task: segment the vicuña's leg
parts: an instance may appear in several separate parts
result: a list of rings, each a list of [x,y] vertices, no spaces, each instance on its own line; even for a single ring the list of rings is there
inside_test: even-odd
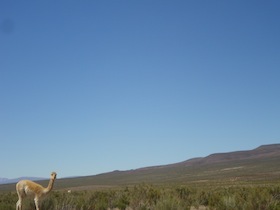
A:
[[[22,199],[19,198],[19,199],[16,204],[16,210],[22,210]]]
[[[39,201],[38,197],[35,197],[34,200],[36,208],[36,210],[39,210]]]
[[[16,189],[18,197],[18,200],[16,204],[16,210],[22,210],[22,201],[23,199],[26,195],[24,191],[21,187],[19,183],[16,184]]]

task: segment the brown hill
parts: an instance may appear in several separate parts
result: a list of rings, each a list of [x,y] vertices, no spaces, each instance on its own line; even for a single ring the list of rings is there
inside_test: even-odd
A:
[[[239,183],[243,184],[255,182],[256,183],[274,183],[280,181],[280,144],[275,144],[271,145],[264,145],[252,150],[212,154],[203,158],[195,158],[182,162],[166,165],[141,168],[133,170],[121,171],[115,171],[92,176],[62,179],[57,180],[55,187],[57,189],[88,189],[106,187],[144,183],[161,184],[172,184],[176,183],[183,184],[193,184],[230,183],[234,184]],[[14,184],[12,185],[1,185],[0,191],[7,190],[14,190]],[[42,181],[40,184],[47,185],[47,181]]]
[[[264,145],[252,150],[240,151],[231,152],[225,153],[215,153],[203,158],[197,158],[188,160],[177,164],[181,165],[182,164],[187,166],[192,165],[197,165],[197,164],[201,165],[205,164],[222,163],[234,161],[239,161],[244,160],[242,161],[249,160],[255,160],[259,159],[276,157],[280,155],[280,144],[273,144],[269,145]]]
[[[203,158],[195,158],[178,163],[166,165],[141,168],[133,170],[121,171],[115,171],[93,176],[81,177],[73,179],[69,179],[59,180],[58,185],[62,188],[67,185],[81,188],[81,186],[85,186],[88,188],[96,186],[109,186],[128,185],[141,183],[164,184],[168,183],[170,184],[174,183],[187,184],[193,183],[230,182],[237,182],[242,183],[251,182],[266,182],[264,183],[279,181],[280,179],[280,144],[274,144],[272,145],[264,145],[252,150],[213,154]]]

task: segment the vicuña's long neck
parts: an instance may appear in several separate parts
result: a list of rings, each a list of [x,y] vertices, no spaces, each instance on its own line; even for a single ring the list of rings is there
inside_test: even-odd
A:
[[[50,179],[48,186],[48,187],[44,189],[44,193],[46,194],[50,192],[52,190],[54,182],[54,179]]]

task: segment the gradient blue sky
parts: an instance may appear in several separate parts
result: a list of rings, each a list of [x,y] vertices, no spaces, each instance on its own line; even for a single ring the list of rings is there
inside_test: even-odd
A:
[[[48,177],[51,171],[56,171],[59,177],[82,175],[91,175],[116,170],[127,170],[141,167],[173,163],[218,152],[252,149],[262,144],[280,143],[280,1],[252,1],[236,0],[232,1],[174,0],[94,0],[90,1],[66,0],[55,1],[51,0],[21,1],[1,0],[0,5],[0,157],[1,162],[0,177],[12,178],[22,176]]]

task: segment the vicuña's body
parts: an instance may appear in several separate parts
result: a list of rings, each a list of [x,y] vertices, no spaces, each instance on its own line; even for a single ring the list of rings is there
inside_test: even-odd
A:
[[[49,183],[47,187],[48,188],[45,188],[42,186],[32,181],[28,180],[23,180],[19,181],[16,185],[16,188],[19,200],[17,201],[16,206],[16,210],[22,210],[22,202],[23,198],[29,195],[34,196],[34,200],[36,208],[36,210],[39,210],[39,203],[40,199],[46,195],[52,190],[55,179],[57,174],[54,172],[52,172],[51,175]]]

